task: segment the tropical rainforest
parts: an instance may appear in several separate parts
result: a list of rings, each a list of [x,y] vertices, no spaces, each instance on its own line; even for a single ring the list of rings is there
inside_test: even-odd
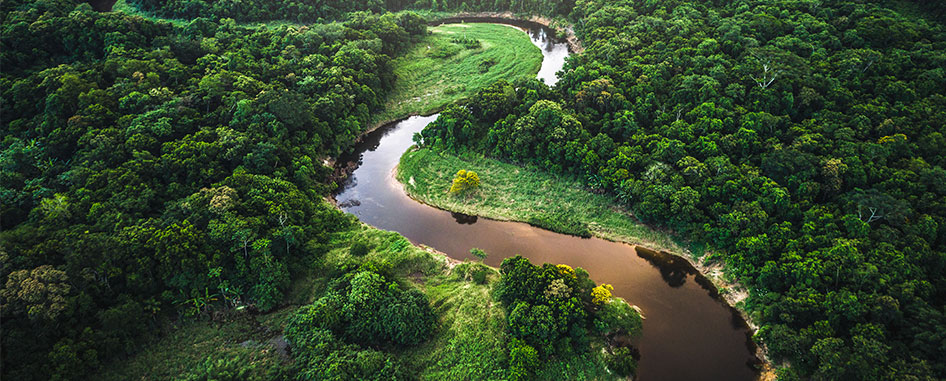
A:
[[[744,309],[760,327],[755,336],[784,379],[946,379],[946,97],[946,6],[924,2],[815,0],[719,1],[340,1],[131,0],[135,13],[99,12],[76,0],[11,0],[0,3],[0,261],[3,379],[149,378],[229,379],[604,378],[634,374],[634,350],[611,339],[640,332],[640,314],[581,269],[508,257],[499,270],[474,262],[453,265],[394,234],[368,228],[324,200],[336,186],[326,159],[347,152],[380,115],[397,79],[392,62],[425,37],[433,12],[505,11],[554,17],[570,23],[586,50],[570,58],[553,88],[536,81],[488,82],[471,97],[448,108],[416,139],[421,147],[447,154],[466,152],[577,178],[589,191],[610,193],[642,221],[709,246],[728,272],[751,290]],[[253,340],[200,354],[176,373],[156,377],[158,366],[119,371],[171,338],[218,330],[240,337],[254,331]],[[252,342],[272,337],[276,330],[290,348],[289,361]],[[409,279],[414,273],[428,278],[422,288]]]

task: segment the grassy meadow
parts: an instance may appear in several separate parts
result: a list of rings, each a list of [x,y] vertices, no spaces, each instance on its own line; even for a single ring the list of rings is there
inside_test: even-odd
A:
[[[538,168],[522,167],[492,159],[473,153],[466,153],[461,156],[419,148],[406,153],[401,159],[396,176],[411,197],[443,209],[495,219],[521,221],[562,233],[578,235],[593,235],[611,240],[643,245],[652,249],[701,254],[702,250],[673,240],[668,234],[656,231],[640,223],[627,211],[619,208],[611,196],[591,193],[577,179],[551,174]],[[458,196],[448,192],[455,173],[461,169],[476,171],[481,181],[479,189],[468,194]]]
[[[543,58],[541,52],[521,30],[507,25],[479,23],[464,24],[447,24],[429,28],[430,33],[407,53],[393,60],[395,74],[397,78],[393,91],[389,94],[385,110],[376,117],[379,121],[396,119],[414,113],[429,114],[450,103],[467,98],[479,89],[500,79],[511,81],[520,78],[530,78],[535,76],[539,69]],[[478,42],[478,44],[463,44],[461,40]]]

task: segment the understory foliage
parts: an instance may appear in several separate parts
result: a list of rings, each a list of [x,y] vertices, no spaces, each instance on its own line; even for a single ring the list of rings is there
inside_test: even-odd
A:
[[[617,334],[637,335],[642,327],[641,316],[623,300],[612,299],[608,285],[596,286],[586,271],[580,268],[574,269],[566,265],[544,264],[538,267],[519,255],[503,260],[501,267],[501,278],[495,289],[496,296],[507,310],[508,332],[513,339],[509,344],[509,370],[511,379],[522,380],[531,379],[549,356],[566,356],[587,351],[594,336],[607,336]],[[626,375],[632,374],[637,363],[631,358],[632,366],[619,365],[614,370]],[[620,356],[629,349],[614,348],[614,356]],[[628,359],[615,360],[609,358],[608,363],[617,364]],[[605,296],[599,289],[607,291]]]
[[[351,226],[353,221],[321,200],[331,187],[322,158],[347,150],[381,105],[394,80],[387,62],[425,28],[422,18],[411,14],[353,14],[345,22],[301,27],[244,28],[229,20],[195,19],[180,26],[117,13],[96,13],[86,4],[67,0],[3,1],[0,143],[0,192],[3,379],[82,379],[109,359],[134,354],[149,332],[159,332],[169,318],[210,316],[213,312],[242,308],[267,312],[282,303],[291,278],[323,253],[328,234]]]
[[[571,13],[586,53],[570,58],[554,90],[537,82],[492,84],[463,106],[447,109],[416,138],[425,146],[459,152],[474,150],[490,156],[582,177],[589,189],[609,191],[643,221],[673,230],[693,240],[710,244],[752,294],[745,305],[760,328],[756,337],[766,347],[784,379],[946,379],[946,192],[946,130],[946,29],[938,18],[923,18],[925,4],[897,3],[917,16],[908,17],[878,2],[829,1],[757,2],[622,1],[582,0]],[[539,352],[549,351],[550,342],[531,337]],[[510,316],[535,316],[532,306]]]

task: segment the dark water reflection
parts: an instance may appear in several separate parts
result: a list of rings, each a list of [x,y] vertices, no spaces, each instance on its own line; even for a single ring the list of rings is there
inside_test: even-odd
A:
[[[116,1],[117,0],[89,0],[88,2],[96,12],[107,12],[111,11]]]
[[[472,215],[468,215],[461,213],[455,212],[451,212],[451,215],[455,220],[458,224],[473,224],[477,222],[479,216]]]
[[[642,308],[645,318],[643,336],[634,340],[641,356],[638,376],[640,380],[752,380],[758,377],[751,365],[755,363],[754,346],[748,339],[750,331],[735,311],[716,299],[717,291],[684,260],[667,254],[595,238],[586,239],[554,233],[522,223],[503,222],[448,212],[421,204],[409,198],[394,177],[394,169],[400,157],[412,144],[411,136],[437,117],[415,116],[374,132],[350,159],[362,162],[336,196],[342,208],[375,227],[399,232],[416,244],[429,245],[457,259],[472,259],[470,248],[479,247],[489,253],[486,264],[498,266],[503,258],[521,253],[535,263],[562,263],[587,269],[596,282],[613,284],[615,294]]]
[[[431,246],[456,259],[473,259],[469,249],[476,247],[485,250],[489,255],[485,262],[497,267],[505,257],[521,254],[535,263],[561,263],[586,269],[596,282],[613,284],[615,295],[640,307],[646,317],[642,337],[632,339],[640,354],[638,380],[754,380],[759,376],[752,366],[756,361],[749,329],[735,311],[717,299],[717,290],[684,260],[667,254],[595,238],[586,239],[554,233],[522,223],[504,222],[444,211],[421,204],[409,198],[394,177],[394,170],[401,156],[413,143],[411,137],[437,117],[433,115],[410,117],[369,134],[350,156],[340,158],[339,165],[357,161],[360,165],[342,186],[335,196],[341,208],[376,228],[397,231],[415,243]],[[549,44],[540,33],[529,33],[536,44]],[[544,73],[554,73],[562,67],[543,67]],[[560,50],[543,48],[543,55]]]

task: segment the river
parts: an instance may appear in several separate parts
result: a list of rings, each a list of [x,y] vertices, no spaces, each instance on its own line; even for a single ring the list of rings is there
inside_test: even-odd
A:
[[[473,259],[468,250],[476,246],[490,254],[485,263],[497,267],[505,257],[521,254],[536,264],[547,262],[585,268],[596,282],[613,284],[615,295],[641,308],[645,317],[643,333],[634,343],[641,355],[636,380],[754,380],[760,377],[753,365],[758,363],[748,327],[738,313],[719,299],[713,286],[684,259],[625,244],[594,238],[587,239],[555,233],[522,223],[497,221],[454,213],[427,206],[409,198],[393,175],[401,155],[412,145],[412,136],[436,119],[437,115],[411,117],[378,129],[365,137],[350,156],[340,158],[339,163],[356,160],[361,163],[342,185],[335,196],[341,208],[374,227],[399,232],[414,243],[428,245],[456,259]],[[566,45],[550,39],[544,29],[533,27],[525,29],[534,43],[540,47],[545,58],[538,77],[550,85],[556,82],[555,72],[561,69],[568,52]]]

